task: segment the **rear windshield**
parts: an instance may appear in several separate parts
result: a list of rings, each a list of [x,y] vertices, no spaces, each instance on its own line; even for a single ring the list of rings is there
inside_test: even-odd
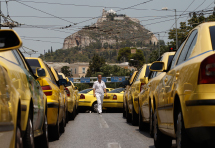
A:
[[[211,38],[212,46],[213,50],[215,50],[215,26],[211,26],[210,28],[209,26]]]
[[[63,79],[63,76],[62,75],[58,75],[60,79]]]
[[[167,66],[168,68],[170,64],[174,56],[175,55],[170,55],[168,60],[168,64]]]
[[[87,93],[93,90],[94,89],[86,89],[84,90],[78,92],[80,93]]]
[[[147,78],[150,72],[149,67],[151,66],[147,66],[146,68],[145,75]]]
[[[38,60],[36,59],[26,59],[26,60],[30,66],[32,70],[34,73],[35,75],[36,71],[36,68],[41,67],[41,66]]]
[[[125,88],[118,88],[116,89],[115,89],[111,91],[107,92],[110,93],[119,93],[125,90],[123,89]]]

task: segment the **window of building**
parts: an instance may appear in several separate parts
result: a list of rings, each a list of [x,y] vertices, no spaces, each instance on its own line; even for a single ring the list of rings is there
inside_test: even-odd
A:
[[[76,68],[75,70],[75,75],[76,73]]]
[[[82,73],[85,73],[85,68],[82,68]]]
[[[72,70],[71,68],[71,72],[72,74]]]

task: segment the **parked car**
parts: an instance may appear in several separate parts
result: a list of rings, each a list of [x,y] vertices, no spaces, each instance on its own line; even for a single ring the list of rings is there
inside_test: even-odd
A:
[[[104,96],[103,103],[103,107],[106,108],[123,108],[123,98],[124,90],[126,89],[122,88],[117,88],[115,89],[108,92],[107,91],[107,96],[108,97]]]
[[[140,70],[139,71],[134,81],[130,87],[128,91],[128,94],[126,104],[126,114],[127,122],[132,122],[132,125],[138,125],[139,122],[138,121],[139,117],[138,112],[139,114],[139,109],[138,96],[140,92],[143,88],[144,85],[148,83],[148,76],[150,71],[149,68],[151,64],[144,64]]]
[[[64,118],[65,108],[63,95],[60,90],[58,85],[54,77],[50,70],[44,62],[40,58],[26,57],[26,59],[28,63],[31,67],[35,74],[36,72],[37,74],[37,70],[42,68],[44,71],[43,77],[39,78],[38,80],[42,88],[44,93],[47,97],[47,108],[48,106],[47,113],[47,119],[49,127],[49,133],[50,137],[54,140],[58,140],[60,136],[60,132],[63,132],[64,130]]]
[[[215,110],[214,104],[215,100],[214,98],[215,94],[214,88],[215,80],[215,63],[215,22],[209,22],[207,23],[203,23],[192,30],[184,42],[177,51],[167,72],[157,86],[155,96],[156,103],[155,104],[154,121],[155,125],[154,132],[154,143],[157,148],[170,148],[172,144],[172,139],[176,139],[177,147],[180,148],[197,147],[204,143],[204,147],[214,147],[215,145],[214,137],[215,121],[215,117],[213,113]],[[153,71],[163,72],[165,64],[162,62],[156,62],[151,65],[150,69]],[[209,146],[205,145],[209,143]]]
[[[8,75],[14,88],[18,93],[18,99],[20,99],[20,103],[19,106],[14,105],[14,103],[8,104],[12,114],[14,115],[13,118],[14,123],[17,122],[15,125],[16,135],[17,141],[21,142],[20,134],[22,135],[24,147],[34,147],[34,139],[35,137],[42,142],[37,145],[43,145],[43,147],[48,147],[49,143],[48,144],[47,111],[47,100],[38,82],[41,76],[40,77],[39,72],[43,69],[38,69],[38,72],[35,77],[32,71],[19,49],[22,45],[22,42],[20,38],[17,33],[13,30],[7,29],[9,30],[0,30],[0,37],[1,41],[0,48],[0,64]],[[16,94],[10,94],[13,99],[16,99]],[[7,128],[2,128],[3,132]],[[5,103],[5,105],[6,112],[7,108]],[[20,130],[16,128],[20,128],[21,132]],[[5,143],[7,140],[5,138]],[[10,122],[6,123],[9,124]]]
[[[94,112],[97,112],[98,104],[97,106],[97,101],[96,97],[93,96],[93,90],[91,87],[90,89],[86,89],[79,92],[79,102],[78,106],[80,110],[84,110],[88,109]],[[107,93],[108,92],[114,89],[110,88],[106,88]]]
[[[75,90],[72,85],[72,84],[67,77],[64,77],[66,76],[62,73],[58,73],[59,77],[59,78],[64,79],[68,82],[67,83],[65,89],[68,96],[68,102],[67,113],[70,120],[74,120],[76,116],[77,107],[76,102],[77,104]]]
[[[149,82],[147,83],[139,94],[139,130],[148,130],[148,127],[150,127],[149,129],[151,137],[153,137],[153,122],[154,104],[155,100],[154,102],[155,96],[154,98],[155,93],[155,89],[160,81],[166,73],[167,72],[150,72],[148,79],[149,79]],[[167,69],[171,62],[174,56],[175,52],[167,52],[163,54],[157,61],[162,61],[165,65],[164,70],[168,70]],[[146,125],[149,123],[150,126]]]
[[[126,99],[128,96],[129,89],[135,79],[136,75],[138,72],[139,71],[134,71],[130,78],[127,82],[123,82],[127,84],[123,84],[125,85],[125,90],[123,96],[123,116],[125,119],[126,115],[126,100],[128,99]]]

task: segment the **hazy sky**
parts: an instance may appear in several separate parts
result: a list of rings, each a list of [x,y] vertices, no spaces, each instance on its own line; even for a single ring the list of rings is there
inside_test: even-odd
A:
[[[38,52],[39,53],[31,56],[37,57],[46,50],[47,51],[52,47],[54,51],[58,49],[62,48],[63,44],[64,38],[79,30],[81,28],[86,25],[90,25],[96,22],[97,18],[92,19],[101,15],[103,7],[107,7],[106,10],[113,9],[119,14],[125,14],[130,17],[134,17],[138,18],[143,26],[153,32],[160,32],[168,30],[175,23],[174,16],[174,11],[160,11],[162,7],[167,7],[170,9],[177,9],[177,15],[184,14],[178,21],[179,22],[187,20],[188,14],[190,11],[206,9],[212,9],[214,6],[214,0],[145,0],[75,0],[34,0],[36,1],[28,0],[23,0],[19,1],[8,1],[8,8],[9,16],[14,20],[22,24],[26,24],[20,27],[14,28],[18,33],[21,37],[23,41],[23,45]],[[5,1],[1,1],[1,8],[4,15],[8,15]],[[166,43],[168,40],[167,33],[160,33],[160,38],[165,40]],[[72,27],[65,29],[59,29],[62,27],[72,25]],[[139,4],[148,1],[150,1],[144,4]],[[131,7],[128,9],[123,9],[123,8]],[[74,23],[78,23],[75,26]],[[26,51],[30,51],[27,48]]]

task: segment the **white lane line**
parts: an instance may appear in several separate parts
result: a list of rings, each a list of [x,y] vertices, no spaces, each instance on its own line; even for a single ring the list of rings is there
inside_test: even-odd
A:
[[[106,122],[102,116],[103,115],[99,115],[99,118],[100,128],[109,128],[108,124]]]
[[[113,143],[108,143],[108,148],[121,148],[120,144],[115,142]]]

